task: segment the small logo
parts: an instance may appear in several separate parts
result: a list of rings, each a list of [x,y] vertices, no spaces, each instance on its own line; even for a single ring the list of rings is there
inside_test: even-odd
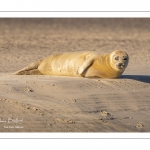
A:
[[[0,124],[4,124],[4,128],[6,129],[10,128],[8,129],[12,129],[17,128],[17,129],[24,128],[23,126],[18,126],[23,123],[23,118],[17,118],[19,117],[15,118],[8,117],[8,118],[4,120],[5,119],[0,118]]]

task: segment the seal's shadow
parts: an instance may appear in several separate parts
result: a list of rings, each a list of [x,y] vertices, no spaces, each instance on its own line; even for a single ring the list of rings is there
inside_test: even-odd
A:
[[[122,75],[120,78],[132,79],[135,80],[147,83],[150,83],[150,76],[146,75]]]

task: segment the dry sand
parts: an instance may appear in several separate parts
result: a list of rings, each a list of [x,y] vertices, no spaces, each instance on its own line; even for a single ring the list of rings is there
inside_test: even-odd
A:
[[[150,19],[93,19],[36,19],[1,19],[0,20],[0,106],[0,131],[3,132],[150,132]],[[24,67],[30,63],[54,53],[61,52],[80,51],[89,50],[104,53],[108,53],[117,49],[125,50],[130,55],[130,61],[128,66],[121,78],[117,79],[102,79],[98,78],[90,79],[86,78],[64,77],[40,76],[16,76],[11,74]]]

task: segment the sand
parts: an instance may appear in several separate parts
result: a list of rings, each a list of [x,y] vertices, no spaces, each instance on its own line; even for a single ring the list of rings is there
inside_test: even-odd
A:
[[[10,18],[6,19],[2,18],[0,20],[0,109],[0,132],[150,132],[150,58],[150,19],[130,18],[117,19],[113,18],[102,18],[72,19],[54,18],[32,19]],[[93,79],[73,77],[60,77],[46,76],[12,75],[12,73],[37,60],[42,59],[51,54],[59,52],[82,51],[86,50],[104,53],[108,53],[118,49],[124,50],[129,54],[130,60],[128,67],[119,79],[109,79],[93,78]]]

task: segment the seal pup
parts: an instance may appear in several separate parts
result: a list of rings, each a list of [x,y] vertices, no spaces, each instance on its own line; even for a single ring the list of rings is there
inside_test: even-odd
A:
[[[72,52],[57,54],[50,55],[50,56],[42,60],[32,63],[28,66],[14,73],[16,75],[41,75],[62,76],[68,76],[85,77],[89,77],[110,78],[119,78],[127,67],[129,61],[129,57],[127,53],[125,51],[117,50],[116,50],[111,53],[103,54],[99,54],[91,51],[79,52]]]

